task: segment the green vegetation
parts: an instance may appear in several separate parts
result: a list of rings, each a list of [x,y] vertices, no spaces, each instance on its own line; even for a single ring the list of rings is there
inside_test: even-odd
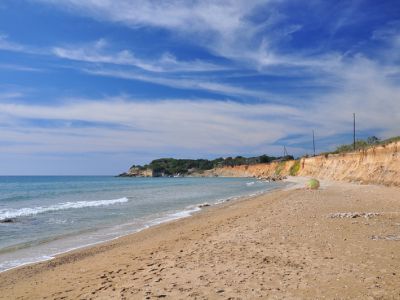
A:
[[[339,153],[350,152],[354,150],[354,145],[352,144],[348,144],[346,145],[342,145],[336,148],[336,150],[332,153]],[[357,140],[355,144],[355,149],[358,150],[364,149],[368,147],[368,143],[366,141],[362,140]]]
[[[260,163],[269,163],[278,159],[283,161],[293,159],[293,156],[279,157],[280,158],[264,155],[247,158],[242,156],[222,158],[218,158],[213,160],[201,159],[184,159],[164,158],[153,160],[150,164],[142,166],[134,165],[130,168],[137,168],[138,170],[151,169],[153,172],[154,176],[162,176],[185,175],[195,171],[200,172],[218,167],[230,166],[249,165]]]
[[[148,166],[153,172],[156,176],[172,175],[179,174],[187,174],[190,170],[194,169],[199,170],[207,170],[213,168],[213,164],[211,161],[202,159],[195,160],[187,159],[162,158],[162,159],[153,160]]]
[[[383,145],[384,146],[393,142],[395,142],[400,141],[400,136],[396,136],[396,137],[389,138],[378,143],[379,145]]]
[[[292,176],[296,176],[298,173],[300,169],[300,160],[296,160],[292,166],[291,167],[289,171],[289,174]]]
[[[275,175],[280,175],[284,168],[285,167],[286,161],[283,161],[279,162],[279,163],[275,169]]]
[[[307,183],[307,187],[310,189],[318,189],[320,186],[320,182],[316,179],[312,178],[314,179],[310,179]]]
[[[251,165],[261,163],[279,162],[276,167],[275,174],[280,176],[285,167],[286,161],[295,159],[292,156],[276,157],[264,155],[252,157],[248,158],[241,156],[222,158],[223,157],[212,160],[202,159],[184,159],[164,158],[153,160],[150,164],[142,166],[138,165],[133,165],[130,169],[136,169],[140,171],[149,170],[149,169],[153,171],[153,176],[163,176],[186,175],[195,172],[201,172],[219,167],[246,165]],[[384,140],[382,140],[372,135],[365,140],[357,140],[355,146],[356,150],[360,150],[379,145],[384,146],[393,142],[400,141],[400,136],[395,137]],[[353,144],[339,146],[335,151],[322,153],[319,155],[325,155],[326,158],[330,154],[344,153],[353,151]],[[290,168],[289,173],[292,176],[296,176],[300,170],[300,160],[296,160]],[[308,154],[302,157],[309,157]]]
[[[381,140],[375,136],[370,136],[372,137],[369,137],[365,140],[357,140],[355,144],[355,150],[360,150],[367,149],[374,146],[380,146],[378,145],[384,146],[388,144],[396,141],[400,141],[400,136],[390,138],[385,140]],[[330,153],[334,154],[345,153],[350,152],[354,150],[354,145],[352,144],[348,144],[346,145],[342,145],[336,148],[336,150]]]

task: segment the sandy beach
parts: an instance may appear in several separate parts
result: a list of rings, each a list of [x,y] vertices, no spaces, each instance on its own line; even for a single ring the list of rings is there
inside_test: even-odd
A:
[[[0,299],[152,299],[157,298],[180,299],[324,299],[400,299],[400,188],[345,183],[323,182],[321,189],[314,191],[298,188],[277,191],[252,198],[207,208],[191,217],[156,226],[122,238],[96,246],[67,253],[49,261],[15,269],[0,274]]]

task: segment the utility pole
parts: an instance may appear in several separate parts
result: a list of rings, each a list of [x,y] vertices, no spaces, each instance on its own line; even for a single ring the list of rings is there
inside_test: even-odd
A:
[[[316,155],[315,146],[315,139],[314,130],[312,131],[313,137],[313,149],[314,157]]]
[[[355,125],[355,113],[353,113],[353,150],[356,150],[356,140]]]
[[[288,153],[285,146],[284,147],[284,154],[283,155],[284,157],[288,156]]]

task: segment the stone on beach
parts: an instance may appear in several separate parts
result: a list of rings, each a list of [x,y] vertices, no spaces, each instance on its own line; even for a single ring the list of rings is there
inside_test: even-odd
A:
[[[333,213],[329,215],[329,218],[355,218],[362,217],[369,218],[377,216],[380,216],[380,213],[370,212],[344,212],[342,213]]]

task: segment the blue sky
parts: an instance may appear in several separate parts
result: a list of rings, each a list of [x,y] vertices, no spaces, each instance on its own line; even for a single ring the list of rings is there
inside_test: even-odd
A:
[[[294,156],[312,152],[312,130],[315,130],[318,151],[332,150],[339,144],[352,142],[352,112],[357,114],[357,137],[362,138],[372,135],[384,138],[400,134],[400,6],[398,1],[325,1],[245,0],[195,1],[168,0],[162,1],[126,0],[2,0],[0,8],[0,175],[47,174],[114,174],[124,171],[132,164],[142,164],[159,157],[194,158],[212,158],[224,156],[272,154],[281,155],[284,144]]]

